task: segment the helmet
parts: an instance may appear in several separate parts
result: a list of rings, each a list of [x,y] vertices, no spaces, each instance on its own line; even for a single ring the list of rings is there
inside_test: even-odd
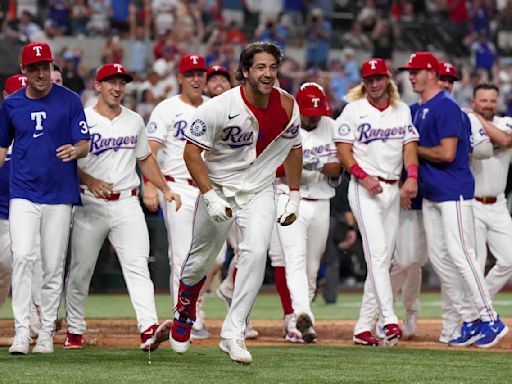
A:
[[[299,90],[296,95],[296,99],[299,106],[300,113],[306,116],[314,117],[326,115],[327,113],[327,98],[325,93],[323,89],[319,84],[312,82],[306,82],[300,86]]]

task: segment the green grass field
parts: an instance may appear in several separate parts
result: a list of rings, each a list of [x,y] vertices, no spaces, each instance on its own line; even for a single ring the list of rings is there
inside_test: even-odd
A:
[[[0,383],[192,383],[247,383],[251,384],[278,383],[440,383],[508,383],[512,371],[510,363],[511,354],[499,352],[481,353],[465,350],[423,350],[400,348],[375,348],[296,345],[268,347],[250,346],[254,361],[251,366],[241,366],[234,363],[216,347],[194,346],[186,355],[176,355],[168,346],[150,355],[135,349],[106,349],[90,347],[79,351],[65,351],[58,347],[53,355],[10,356],[5,348],[0,348]],[[127,295],[98,295],[89,297],[85,314],[89,318],[134,318],[134,313]],[[314,304],[314,311],[318,319],[357,319],[361,294],[341,294],[336,305],[326,305],[320,297]],[[270,294],[259,295],[253,310],[252,319],[282,319],[278,296]],[[423,318],[439,318],[440,312],[439,305],[440,295],[436,293],[422,294]],[[222,301],[215,297],[206,297],[205,310],[209,319],[222,319],[227,310]],[[498,294],[495,300],[496,307],[503,317],[512,317],[512,293]],[[170,298],[166,295],[157,295],[157,307],[160,318],[167,318],[170,314]],[[7,319],[12,317],[10,301],[0,309],[0,318]],[[396,311],[401,315],[403,310],[399,304]]]
[[[127,319],[135,317],[128,295],[92,295],[88,300],[86,306],[86,318],[108,319],[112,318]],[[322,298],[318,297],[313,304],[313,311],[317,319],[322,320],[357,319],[362,295],[358,293],[339,294],[337,304],[326,305]],[[263,319],[273,320],[282,318],[282,312],[278,296],[274,294],[263,294],[258,296],[251,315],[253,319]],[[440,293],[425,293],[421,295],[422,311],[422,318],[440,318]],[[204,308],[209,319],[223,319],[226,313],[226,308],[222,300],[214,296],[207,296],[204,302]],[[494,300],[496,309],[503,317],[512,317],[512,293],[499,293]],[[156,297],[157,311],[160,319],[170,317],[171,300],[169,295],[158,294]],[[12,311],[9,299],[0,310],[0,319],[12,319]],[[399,300],[395,310],[400,317],[404,312]]]

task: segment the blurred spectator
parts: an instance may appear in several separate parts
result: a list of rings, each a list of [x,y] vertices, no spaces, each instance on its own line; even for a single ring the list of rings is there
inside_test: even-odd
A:
[[[276,43],[280,47],[283,52],[285,52],[286,44],[288,35],[285,27],[281,23],[281,19],[275,16],[269,16],[263,25],[261,23],[255,33],[255,40]]]
[[[87,26],[90,35],[96,36],[97,35],[103,36],[107,35],[110,31],[110,18],[112,14],[111,0],[88,0],[88,4],[91,11],[89,22]]]
[[[489,1],[487,0],[473,0],[469,5],[470,30],[471,32],[484,31],[487,35],[491,36],[491,29],[490,24],[493,10]]]
[[[207,66],[218,65],[222,65],[220,62],[222,54],[222,49],[223,45],[227,42],[227,33],[223,24],[219,23],[212,31],[206,43],[205,52],[206,50],[205,58]]]
[[[146,123],[147,123],[151,114],[151,113],[156,105],[154,96],[153,95],[150,89],[146,89],[142,91],[142,100],[137,105],[135,111],[141,115]]]
[[[349,88],[358,84],[361,80],[360,73],[359,64],[356,58],[354,49],[350,48],[345,48],[342,52],[344,59],[344,71],[346,75],[349,82]]]
[[[497,41],[498,49],[505,51],[509,54],[512,54],[512,0],[506,0],[506,7],[498,13],[496,20],[497,26]]]
[[[164,47],[171,46],[173,41],[171,31],[169,30],[159,30],[154,43],[153,50],[154,60],[157,60],[163,56],[162,51]]]
[[[227,42],[229,43],[242,45],[246,44],[247,41],[245,32],[242,31],[238,23],[234,20],[229,23],[229,24],[226,35]]]
[[[149,58],[151,50],[150,32],[151,18],[149,17],[145,17],[144,22],[144,26],[137,25],[137,8],[134,4],[130,4],[129,13],[130,26],[129,55],[129,63],[127,67],[132,74],[140,76],[144,76]]]
[[[244,14],[242,0],[223,0],[222,16],[225,22],[228,24],[232,21],[236,21],[238,25],[244,25]]]
[[[70,18],[71,0],[50,0],[47,2],[48,8],[48,14],[47,19],[45,22],[45,28],[50,36],[59,36],[65,34],[69,31],[70,27]]]
[[[283,0],[260,0],[259,24],[265,24],[270,18],[277,19],[278,15],[282,12],[283,8]]]
[[[413,2],[410,0],[393,0],[391,5],[390,10],[391,17],[393,21],[398,22],[398,21],[408,23],[413,22],[415,17],[414,10]]]
[[[330,22],[324,19],[322,9],[316,8],[311,11],[311,17],[306,30],[306,62],[307,68],[317,67],[326,70],[330,46],[331,26]]]
[[[133,0],[111,0],[112,16],[111,15],[110,26],[111,28],[119,33],[121,37],[127,36],[129,31],[129,7]]]
[[[295,60],[284,55],[278,75],[278,79],[280,87],[284,89],[291,94],[295,94],[297,90],[296,86],[298,82],[297,73],[299,72],[300,66]]]
[[[5,32],[7,37],[13,40],[22,42],[26,42],[33,41],[33,36],[40,35],[42,31],[40,26],[34,22],[32,14],[28,11],[22,11],[19,19],[16,19],[8,21]]]
[[[173,29],[175,20],[175,12],[177,4],[177,0],[152,0],[152,9],[154,24],[157,33],[165,31],[169,31]]]
[[[369,50],[371,47],[371,43],[368,37],[363,31],[362,26],[360,22],[356,20],[354,20],[351,27],[351,30],[345,33],[342,37],[340,42],[342,47],[349,47],[358,50]]]
[[[373,52],[372,57],[376,58],[380,58],[388,60],[392,60],[395,43],[397,36],[398,38],[399,32],[398,25],[394,22],[391,26],[390,21],[379,18],[376,23],[374,29],[371,34],[371,40],[373,44]]]
[[[176,41],[177,41],[187,44],[187,49],[190,51],[197,51],[199,45],[202,41],[204,33],[204,27],[201,16],[201,13],[197,5],[191,0],[180,0],[177,5],[176,10],[176,15],[174,31]]]
[[[176,47],[168,45],[163,47],[161,51],[162,56],[157,60],[153,64],[153,70],[162,78],[169,76],[173,73],[176,65]]]
[[[466,36],[468,32],[469,16],[467,4],[467,0],[447,0],[448,24],[452,31],[452,35],[456,41],[461,41]]]
[[[472,108],[471,103],[473,96],[473,91],[475,86],[481,82],[481,74],[477,71],[471,71],[469,74],[466,68],[463,68],[461,72],[462,72],[462,78],[460,82],[460,88],[454,89],[453,96],[459,104],[461,108]]]
[[[85,88],[80,96],[82,104],[85,108],[95,105],[97,101],[98,97],[93,85],[94,84],[95,70],[94,73],[85,80]]]
[[[119,35],[115,34],[117,35],[112,35],[105,38],[105,43],[102,50],[101,60],[103,64],[108,63],[117,63],[122,64],[123,60],[124,52],[123,48],[120,43]]]
[[[199,8],[201,11],[201,16],[203,24],[205,27],[215,22],[219,22],[223,21],[222,16],[222,0],[199,0]]]
[[[87,25],[89,21],[91,14],[91,10],[86,0],[74,0],[71,10],[70,18],[71,30],[72,35],[77,36],[83,36],[87,35]]]
[[[363,31],[367,32],[371,32],[374,28],[378,17],[377,13],[377,9],[376,9],[374,0],[364,0],[364,4],[357,16],[357,20],[361,25]]]
[[[304,0],[304,3],[307,4],[307,10],[310,14],[313,10],[317,9],[321,9],[323,16],[324,14],[324,18],[330,21],[330,15],[332,15],[334,11],[334,1],[332,0]],[[389,0],[384,0],[387,1]]]
[[[471,44],[470,49],[472,54],[472,58],[473,64],[475,69],[485,69],[492,77],[492,69],[497,58],[497,53],[496,48],[492,42],[489,38],[485,31],[480,31],[482,32],[477,33],[477,39]]]
[[[72,52],[66,51],[63,56],[63,64],[62,71],[63,85],[74,91],[79,94],[84,90],[85,86],[84,81],[77,71],[76,66],[76,59]]]
[[[330,78],[329,83],[338,105],[342,102],[350,87],[350,81],[346,74],[345,69],[345,65],[340,59],[336,58],[337,59],[332,60],[330,66]]]

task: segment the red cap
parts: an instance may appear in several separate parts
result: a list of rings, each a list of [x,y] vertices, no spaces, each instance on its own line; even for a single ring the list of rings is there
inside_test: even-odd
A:
[[[14,75],[10,76],[6,79],[4,86],[4,92],[5,92],[9,95],[26,86],[27,82],[27,77],[23,75],[19,74]]]
[[[373,58],[363,62],[362,67],[361,73],[363,79],[372,76],[381,75],[390,76],[390,72],[385,60],[378,58]]]
[[[199,55],[191,53],[183,56],[179,64],[178,68],[180,73],[187,72],[193,70],[201,70],[206,71],[207,69],[205,64],[205,60],[204,56]]]
[[[228,80],[229,81],[231,81],[231,77],[229,71],[224,67],[216,65],[215,65],[207,69],[207,81],[211,76],[216,75],[216,74],[225,76]]]
[[[416,52],[410,56],[409,62],[406,65],[399,68],[400,70],[417,69],[425,69],[432,70],[438,74],[439,68],[439,62],[437,58],[433,54],[429,52]]]
[[[459,75],[458,77],[457,69],[453,64],[446,62],[439,62],[439,70],[438,72],[439,76],[444,76],[451,77],[456,81],[460,80]]]
[[[300,86],[298,93],[297,91],[296,99],[299,106],[300,113],[306,116],[313,117],[323,116],[327,114],[327,100],[326,95],[323,89],[319,84],[312,82],[306,82]]]
[[[25,45],[22,50],[21,59],[22,65],[24,66],[39,62],[46,61],[53,62],[53,57],[49,45],[43,42],[32,42],[32,43]]]
[[[96,73],[96,81],[100,82],[104,80],[109,77],[115,76],[119,76],[124,78],[127,83],[133,81],[133,77],[128,72],[121,64],[113,63],[105,64],[98,69]]]

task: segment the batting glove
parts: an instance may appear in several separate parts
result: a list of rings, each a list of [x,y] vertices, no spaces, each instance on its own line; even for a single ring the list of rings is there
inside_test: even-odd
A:
[[[232,216],[232,209],[230,205],[225,200],[218,196],[216,192],[212,189],[201,196],[203,197],[206,204],[209,215],[214,222],[220,222],[229,220]]]
[[[298,218],[299,212],[299,205],[301,196],[300,195],[300,191],[290,191],[288,201],[283,212],[278,219],[281,226],[286,226],[290,225]]]

